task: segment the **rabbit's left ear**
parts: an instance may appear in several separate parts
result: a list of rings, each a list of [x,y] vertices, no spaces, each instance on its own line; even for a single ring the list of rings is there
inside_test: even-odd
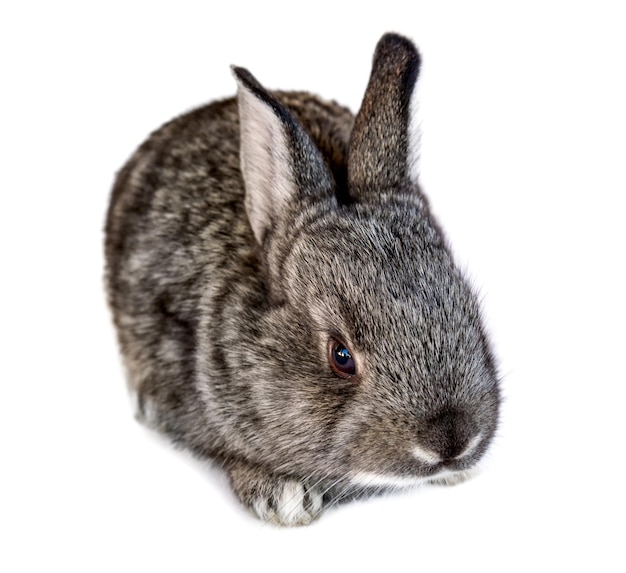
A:
[[[381,38],[376,47],[371,74],[362,104],[356,118],[350,142],[348,165],[348,179],[351,198],[356,201],[371,200],[417,184],[417,163],[419,151],[419,135],[415,89],[420,67],[420,56],[412,41],[395,34],[386,34]]]
[[[258,243],[262,245],[269,230],[285,217],[289,211],[311,198],[332,196],[334,182],[322,156],[308,134],[289,110],[268,91],[244,68],[233,67],[233,73],[238,83],[238,99],[240,130],[240,152],[241,168],[245,186],[245,205],[248,219]]]

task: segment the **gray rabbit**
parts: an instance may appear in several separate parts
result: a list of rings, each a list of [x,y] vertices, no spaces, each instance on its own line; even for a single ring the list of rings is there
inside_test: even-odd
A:
[[[239,97],[218,101],[174,119],[152,134],[117,175],[106,225],[106,274],[109,299],[139,418],[203,459],[212,459],[224,467],[239,499],[262,519],[285,525],[307,524],[326,506],[348,497],[431,481],[457,481],[467,476],[488,448],[497,426],[500,399],[497,372],[481,318],[477,298],[456,265],[418,185],[416,169],[418,138],[414,89],[420,66],[419,54],[410,40],[388,33],[378,42],[368,87],[356,119],[347,109],[304,92],[269,92],[245,69],[233,67]]]

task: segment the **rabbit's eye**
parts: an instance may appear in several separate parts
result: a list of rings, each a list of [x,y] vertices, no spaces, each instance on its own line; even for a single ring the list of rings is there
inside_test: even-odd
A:
[[[328,357],[331,368],[335,374],[343,378],[350,378],[356,374],[356,368],[354,359],[351,352],[343,343],[331,338],[328,344]]]

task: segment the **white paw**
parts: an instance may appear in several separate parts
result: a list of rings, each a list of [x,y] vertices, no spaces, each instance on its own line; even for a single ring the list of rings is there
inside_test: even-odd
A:
[[[302,482],[291,479],[282,480],[275,485],[273,495],[269,497],[258,496],[252,503],[252,509],[262,520],[285,526],[307,525],[320,513],[323,503],[323,493],[317,488],[307,488]]]

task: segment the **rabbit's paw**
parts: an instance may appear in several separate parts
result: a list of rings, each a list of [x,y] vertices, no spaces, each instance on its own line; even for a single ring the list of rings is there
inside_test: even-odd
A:
[[[261,520],[284,526],[307,525],[320,514],[323,506],[323,493],[320,488],[307,486],[306,481],[292,477],[277,476],[269,474],[257,467],[239,462],[229,470],[233,489],[244,505],[253,511]]]

